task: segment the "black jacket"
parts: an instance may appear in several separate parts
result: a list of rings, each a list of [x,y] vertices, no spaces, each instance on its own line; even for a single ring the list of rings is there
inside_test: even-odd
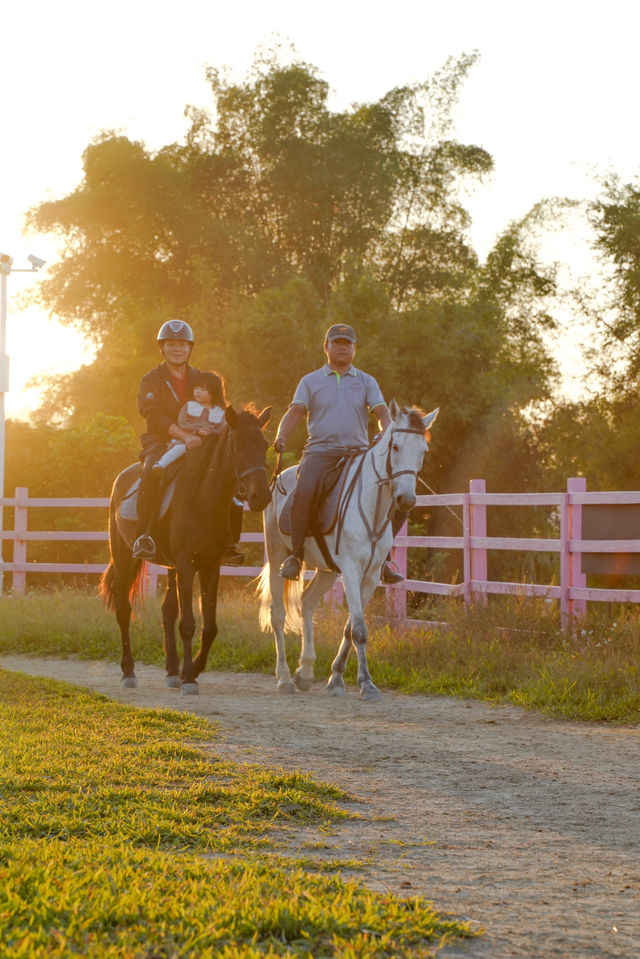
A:
[[[182,403],[174,389],[168,367],[164,362],[142,377],[138,395],[138,409],[146,421],[146,431],[141,438],[143,454],[148,453],[154,446],[162,452],[167,446],[170,439],[169,430],[170,426],[177,423]],[[200,371],[187,365],[187,398],[191,397],[195,379],[200,375]]]

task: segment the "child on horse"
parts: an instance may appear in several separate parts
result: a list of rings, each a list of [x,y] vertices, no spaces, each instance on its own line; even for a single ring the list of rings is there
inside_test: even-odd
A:
[[[178,426],[184,430],[203,438],[222,432],[225,424],[224,411],[226,404],[222,379],[213,371],[201,372],[194,382],[191,399],[182,406],[178,415]],[[168,449],[152,467],[153,472],[163,473],[167,467],[185,454],[188,448],[183,441],[173,438],[170,442]]]

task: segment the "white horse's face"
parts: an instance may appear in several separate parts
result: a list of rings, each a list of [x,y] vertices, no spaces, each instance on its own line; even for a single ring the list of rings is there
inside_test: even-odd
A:
[[[428,429],[437,416],[438,409],[423,417],[416,409],[400,409],[393,399],[390,405],[392,421],[390,431],[390,441],[388,455],[388,473],[392,482],[392,493],[394,505],[400,512],[407,512],[412,509],[416,501],[416,487],[417,475],[422,467],[424,457],[428,449]]]

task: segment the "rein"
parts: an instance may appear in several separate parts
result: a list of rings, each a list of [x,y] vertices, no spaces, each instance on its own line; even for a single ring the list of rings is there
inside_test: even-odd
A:
[[[282,471],[282,467],[281,463],[282,457],[282,452],[277,452],[273,475],[270,480],[268,485],[271,492],[272,492]],[[284,495],[285,490],[279,486],[278,491]]]
[[[393,506],[392,502],[383,519],[379,521],[380,506],[382,494],[382,487],[388,485],[398,476],[410,474],[417,477],[417,471],[409,469],[393,471],[391,463],[391,451],[394,433],[411,433],[417,435],[424,436],[424,431],[408,428],[398,427],[391,429],[388,444],[385,463],[385,475],[378,472],[374,454],[376,447],[374,446],[362,454],[348,488],[339,505],[336,529],[336,541],[335,552],[339,552],[340,539],[349,505],[357,486],[358,492],[358,510],[369,539],[371,547],[371,554],[365,570],[367,572],[373,560],[376,547],[390,522]],[[371,453],[371,463],[376,479],[377,493],[372,525],[362,508],[362,497],[363,483],[362,472],[365,460]]]

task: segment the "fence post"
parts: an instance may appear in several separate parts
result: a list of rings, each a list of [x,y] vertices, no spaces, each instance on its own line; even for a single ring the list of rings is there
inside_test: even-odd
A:
[[[587,582],[587,575],[582,572],[581,563],[582,553],[568,551],[568,587],[586,588]],[[570,496],[568,496],[568,540],[582,540],[582,504],[571,504]],[[567,595],[569,620],[573,624],[576,617],[581,617],[585,615],[587,610],[587,602],[583,599],[572,599]],[[567,480],[567,494],[586,492],[586,477],[575,477]]]
[[[397,565],[399,571],[405,579],[397,585],[385,587],[386,599],[386,611],[388,616],[404,623],[407,617],[406,610],[406,600],[407,594],[406,583],[408,546],[394,545],[391,552],[392,558]],[[408,536],[408,521],[405,521],[397,536]]]
[[[463,591],[464,603],[466,608],[470,607],[472,599],[471,580],[471,555],[470,538],[471,534],[470,505],[470,494],[466,492],[463,496]]]
[[[470,495],[469,518],[469,537],[487,537],[487,523],[486,504],[472,504]],[[469,542],[470,554],[470,566],[471,580],[486,583],[488,578],[487,552],[486,548],[474,548]],[[482,479],[470,480],[469,493],[486,493],[486,481]],[[480,598],[483,603],[487,603],[488,598],[486,591],[480,591]]]
[[[27,564],[27,541],[23,534],[28,530],[28,487],[15,487],[14,527],[13,564]],[[13,592],[22,595],[26,592],[26,572],[13,570],[12,581]]]

